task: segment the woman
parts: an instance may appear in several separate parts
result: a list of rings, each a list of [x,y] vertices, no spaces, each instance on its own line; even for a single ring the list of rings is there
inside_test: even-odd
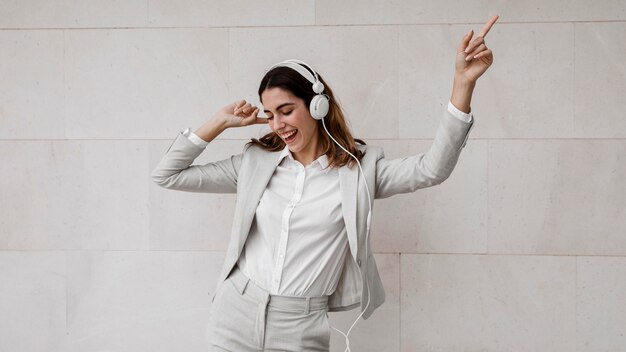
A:
[[[312,68],[299,60],[288,60],[272,66],[262,79],[258,92],[267,118],[259,118],[259,108],[243,100],[225,106],[194,133],[188,129],[176,138],[152,174],[153,181],[164,188],[195,192],[238,193],[231,238],[211,309],[208,334],[213,351],[329,351],[330,330],[327,312],[359,308],[365,320],[385,301],[384,291],[369,244],[371,199],[388,197],[441,183],[451,174],[474,121],[469,114],[471,95],[477,80],[493,62],[492,52],[484,45],[484,37],[498,17],[494,16],[474,40],[472,30],[464,37],[457,50],[456,67],[452,97],[428,152],[400,159],[385,159],[381,148],[369,146],[352,136],[330,87]],[[226,129],[267,123],[273,132],[247,143],[243,152],[227,159],[202,165],[191,165],[207,144]]]

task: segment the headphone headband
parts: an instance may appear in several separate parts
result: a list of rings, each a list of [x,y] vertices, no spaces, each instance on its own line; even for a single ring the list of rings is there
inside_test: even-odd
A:
[[[294,59],[289,59],[278,63],[269,68],[268,71],[276,67],[280,67],[282,66],[291,68],[299,73],[313,84],[319,81],[316,71],[307,64],[300,60]],[[302,66],[305,66],[311,70],[310,72]],[[313,74],[310,73],[313,72]]]
[[[317,120],[324,118],[328,112],[329,108],[329,97],[323,93],[325,86],[319,79],[319,77],[316,72],[312,67],[300,60],[294,59],[289,59],[273,65],[266,71],[266,73],[277,67],[287,67],[293,69],[310,82],[312,83],[312,90],[317,94],[311,101],[309,110],[313,118]],[[311,71],[310,73],[305,67],[309,68]]]

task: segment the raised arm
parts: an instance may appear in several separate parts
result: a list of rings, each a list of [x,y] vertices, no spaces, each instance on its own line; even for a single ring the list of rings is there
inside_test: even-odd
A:
[[[242,154],[235,155],[223,160],[200,165],[191,165],[196,158],[203,152],[205,148],[193,142],[180,132],[151,174],[152,181],[164,188],[191,192],[214,193],[236,193],[238,171],[241,162]],[[208,143],[228,128],[245,126],[260,123],[266,123],[266,119],[258,118],[259,109],[241,99],[220,109],[215,115],[195,131],[196,136]]]
[[[434,140],[427,152],[396,159],[386,159],[382,153],[377,156],[376,169],[376,198],[385,198],[395,194],[411,192],[421,188],[430,187],[441,183],[449,177],[455,167],[462,149],[465,145],[474,121],[465,122],[453,115],[453,111],[447,110],[440,122]],[[457,109],[464,113],[470,113],[470,106],[472,94],[477,80],[493,63],[493,55],[491,50],[486,47],[484,38],[498,18],[497,14],[485,24],[477,37],[472,40],[473,30],[464,36],[457,49],[453,89],[450,101]]]
[[[206,142],[210,142],[228,128],[242,127],[254,124],[267,124],[267,118],[258,118],[259,108],[252,105],[244,100],[239,100],[226,106],[225,106],[216,112],[216,114],[195,131],[195,134]]]

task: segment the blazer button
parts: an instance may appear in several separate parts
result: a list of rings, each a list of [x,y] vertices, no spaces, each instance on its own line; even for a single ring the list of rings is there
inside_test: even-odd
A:
[[[357,259],[357,263],[360,268],[361,266],[361,260],[359,259]]]

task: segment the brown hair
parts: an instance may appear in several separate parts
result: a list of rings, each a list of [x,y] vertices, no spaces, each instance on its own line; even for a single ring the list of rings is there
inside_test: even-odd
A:
[[[297,97],[303,100],[308,110],[312,98],[317,94],[312,90],[312,83],[296,71],[288,67],[278,66],[267,72],[261,81],[258,91],[259,99],[266,89],[277,87],[288,91]],[[324,121],[329,133],[345,148],[360,160],[365,153],[357,149],[357,143],[365,146],[365,141],[353,137],[348,127],[342,110],[336,100],[332,90],[318,73],[318,78],[325,86],[323,93],[330,97],[329,110]],[[336,167],[347,165],[351,168],[355,163],[354,159],[332,141],[323,128],[321,120],[316,120],[318,127],[318,136],[320,144],[329,161],[329,166]],[[273,131],[258,139],[252,138],[248,145],[257,145],[268,151],[279,151],[285,148],[285,142]]]

